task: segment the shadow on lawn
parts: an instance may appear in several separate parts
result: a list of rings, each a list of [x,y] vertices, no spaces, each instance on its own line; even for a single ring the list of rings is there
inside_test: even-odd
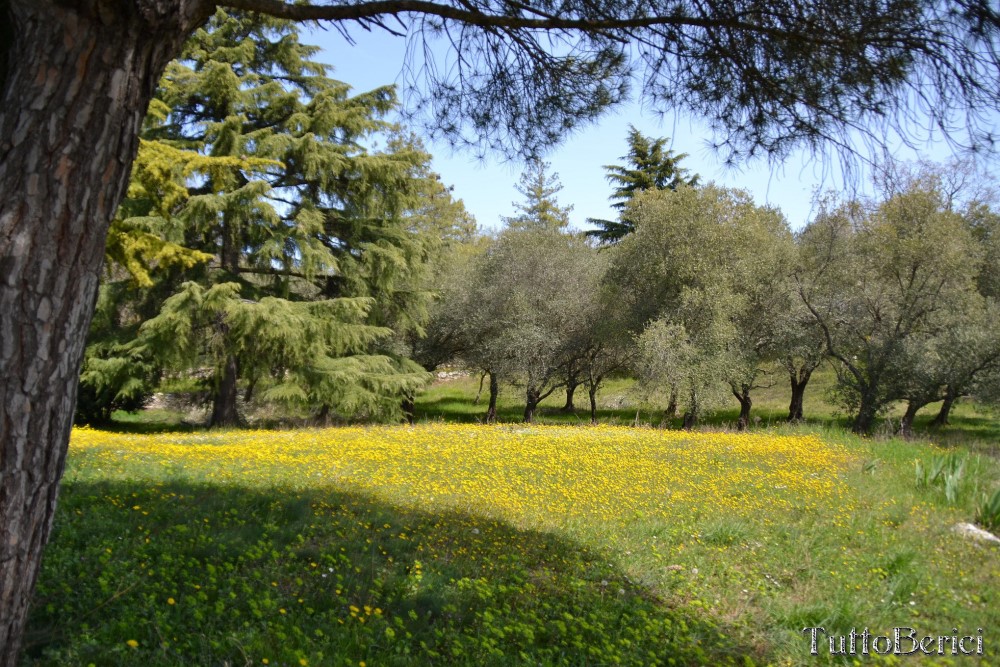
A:
[[[736,643],[712,620],[675,607],[629,579],[607,554],[555,535],[522,529],[493,519],[455,511],[428,512],[329,487],[305,491],[265,490],[171,482],[73,482],[64,485],[53,538],[46,554],[25,643],[25,664],[206,665],[300,665],[517,664],[681,664],[723,664],[766,659],[756,648]]]
[[[482,423],[485,419],[488,404],[484,400],[477,404],[467,397],[445,395],[434,398],[418,398],[416,405],[416,416],[419,421],[442,421],[452,423]],[[560,405],[542,403],[535,414],[536,421],[545,424],[590,425],[590,408],[577,403],[576,410],[564,411]],[[597,415],[599,423],[607,423],[625,425],[632,425],[637,417],[635,408],[628,409],[618,408],[598,408]],[[523,422],[524,404],[499,403],[497,410],[497,420],[504,423]],[[663,412],[643,407],[640,412],[639,424],[659,424],[663,419]]]

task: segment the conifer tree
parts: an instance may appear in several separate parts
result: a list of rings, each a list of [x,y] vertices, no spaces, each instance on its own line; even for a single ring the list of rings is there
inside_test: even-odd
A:
[[[616,187],[610,199],[615,202],[611,205],[620,213],[618,221],[588,218],[587,222],[600,228],[588,231],[587,235],[597,239],[604,244],[615,244],[635,228],[634,222],[628,216],[626,207],[635,195],[645,190],[676,190],[680,185],[697,186],[699,175],[690,175],[687,169],[680,167],[680,161],[687,157],[686,153],[676,154],[666,146],[670,139],[665,137],[654,139],[645,136],[631,124],[627,141],[630,151],[620,159],[627,161],[627,165],[605,165],[607,180]]]
[[[143,233],[165,244],[159,253],[185,248],[187,263],[154,292],[158,312],[148,313],[134,341],[114,347],[115,368],[156,369],[198,370],[208,381],[213,425],[236,425],[238,392],[314,410],[322,418],[398,415],[399,397],[413,392],[428,377],[418,365],[392,349],[389,336],[421,326],[431,295],[419,278],[438,236],[425,234],[428,201],[444,190],[427,168],[429,157],[414,139],[383,119],[396,103],[392,87],[350,97],[348,86],[327,77],[327,68],[310,60],[318,48],[300,44],[295,23],[253,15],[227,15],[221,11],[187,43],[183,56],[168,67],[153,108],[159,112],[147,122],[145,149],[151,156],[149,169],[138,168],[132,207],[149,208],[138,226],[135,217],[125,218],[113,248],[133,249]],[[94,355],[87,369],[110,368],[110,359]],[[366,147],[380,136],[386,143],[381,151]],[[141,272],[139,284],[151,288],[150,272]],[[120,249],[117,264],[128,266],[129,254]]]
[[[521,202],[511,202],[517,212],[515,216],[505,218],[506,226],[516,230],[543,230],[552,231],[565,230],[569,224],[569,214],[572,210],[572,206],[563,207],[558,204],[556,196],[563,189],[558,173],[549,174],[550,163],[539,160],[533,160],[528,163],[515,188],[525,199]]]

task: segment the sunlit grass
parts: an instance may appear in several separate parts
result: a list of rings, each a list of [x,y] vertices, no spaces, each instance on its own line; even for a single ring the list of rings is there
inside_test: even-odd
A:
[[[830,631],[908,625],[930,633],[1000,627],[1000,565],[995,551],[953,537],[951,525],[971,518],[978,491],[998,483],[998,465],[990,459],[969,456],[965,480],[954,505],[937,488],[916,485],[913,460],[932,457],[933,448],[896,441],[864,441],[831,432],[729,434],[614,427],[431,425],[424,426],[128,435],[76,429],[53,540],[47,552],[27,642],[27,661],[42,664],[204,665],[563,664],[813,664],[802,626],[825,625]],[[997,662],[996,645],[987,632],[985,665]]]

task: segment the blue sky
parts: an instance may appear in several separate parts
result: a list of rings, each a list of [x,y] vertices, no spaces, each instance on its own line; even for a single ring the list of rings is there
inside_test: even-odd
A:
[[[602,165],[619,163],[627,150],[625,140],[630,123],[650,137],[670,136],[674,152],[689,154],[682,164],[707,182],[747,189],[758,203],[779,207],[793,228],[799,228],[810,218],[813,191],[840,187],[836,158],[811,160],[805,155],[794,155],[777,168],[760,161],[736,170],[725,167],[708,147],[709,131],[700,123],[687,117],[655,116],[634,103],[605,115],[598,123],[572,135],[545,157],[559,177],[564,187],[557,197],[562,205],[572,205],[571,222],[574,227],[586,229],[585,218],[615,218],[608,199],[611,191]],[[523,165],[502,162],[498,155],[481,160],[467,152],[454,152],[446,144],[427,142],[427,148],[434,155],[433,167],[485,229],[499,227],[502,217],[513,214],[512,202],[522,199],[515,189]],[[317,60],[333,66],[333,78],[349,83],[357,93],[401,80],[406,42],[381,31],[369,32],[356,28],[350,33],[357,43],[352,46],[335,30],[312,29],[301,40],[324,48]],[[940,160],[946,156],[941,144],[927,146],[926,153]],[[901,151],[896,157],[907,160],[916,157],[911,151]]]

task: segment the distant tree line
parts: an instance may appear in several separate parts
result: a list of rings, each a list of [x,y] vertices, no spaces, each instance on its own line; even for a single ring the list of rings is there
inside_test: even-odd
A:
[[[622,164],[605,166],[617,220],[588,219],[595,229],[584,233],[569,229],[569,208],[558,203],[559,179],[539,160],[529,162],[517,190],[522,196],[499,232],[486,236],[429,169],[429,157],[413,137],[385,119],[396,103],[391,87],[355,95],[311,59],[317,49],[301,44],[293,22],[220,12],[189,40],[182,56],[167,68],[148,116],[131,186],[109,233],[105,272],[83,368],[77,420],[100,424],[116,409],[135,409],[157,389],[184,387],[206,400],[214,427],[242,423],[241,404],[273,404],[290,416],[317,421],[413,419],[414,398],[442,364],[457,363],[479,370],[490,388],[484,419],[494,421],[501,385],[523,390],[525,422],[534,420],[540,402],[562,388],[567,411],[576,409],[577,389],[585,389],[593,422],[601,385],[611,376],[635,377],[640,394],[692,428],[706,411],[736,400],[740,430],[750,425],[754,392],[783,372],[790,385],[789,420],[803,419],[803,398],[812,373],[826,361],[837,370],[837,399],[852,415],[854,431],[869,433],[890,403],[906,402],[900,429],[909,434],[918,409],[940,401],[937,423],[945,423],[957,398],[973,395],[989,401],[1000,395],[1000,306],[1000,219],[984,180],[966,166],[895,168],[881,176],[874,199],[823,199],[813,220],[796,235],[778,210],[756,205],[749,193],[706,184],[682,167],[667,138],[650,138],[631,127]]]
[[[705,411],[735,399],[740,409],[736,426],[742,430],[750,424],[754,390],[772,384],[775,372],[787,374],[791,392],[788,420],[803,420],[803,398],[812,373],[825,361],[837,369],[836,399],[852,416],[852,430],[869,434],[889,405],[900,400],[907,405],[899,429],[909,435],[918,409],[940,401],[936,424],[945,424],[956,399],[966,395],[994,401],[1000,389],[1000,330],[997,326],[1000,222],[987,180],[966,165],[893,167],[880,177],[875,198],[823,199],[813,220],[796,234],[778,210],[756,205],[747,192],[705,185],[679,168],[674,154],[632,129],[627,167],[608,167],[613,184],[643,168],[657,175],[644,188],[616,189],[621,219],[587,235],[568,230],[565,212],[555,200],[558,178],[545,176],[544,163],[531,164],[520,186],[526,200],[504,229],[454,261],[441,279],[444,287],[416,356],[427,368],[443,360],[458,360],[483,372],[491,380],[487,419],[495,419],[496,396],[502,381],[523,388],[526,421],[532,420],[540,400],[563,387],[571,410],[577,386],[588,388],[592,420],[597,420],[596,394],[610,374],[634,376],[646,399],[662,400],[667,417],[681,416],[684,427],[694,426]],[[657,147],[658,160],[649,161],[650,146]]]

